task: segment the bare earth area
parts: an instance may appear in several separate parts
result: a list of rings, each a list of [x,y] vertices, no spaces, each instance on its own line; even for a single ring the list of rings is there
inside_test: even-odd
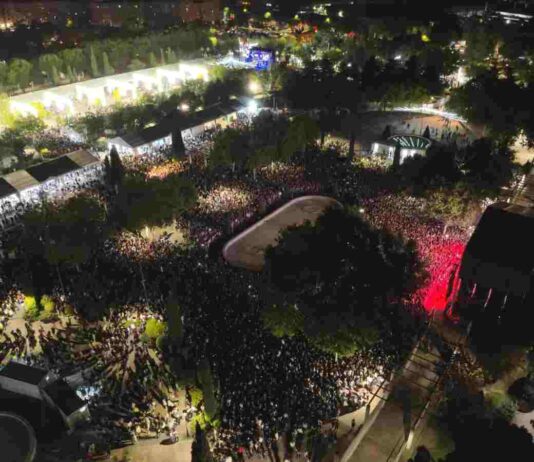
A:
[[[267,247],[276,243],[281,231],[291,226],[301,225],[307,221],[315,222],[320,215],[329,207],[335,205],[340,205],[337,201],[331,198],[322,196],[305,196],[293,200],[283,206],[237,236],[226,244],[223,250],[224,258],[233,266],[255,271],[261,271],[264,265],[264,255]]]

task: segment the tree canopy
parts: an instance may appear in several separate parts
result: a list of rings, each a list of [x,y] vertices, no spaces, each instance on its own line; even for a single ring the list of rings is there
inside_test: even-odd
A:
[[[152,178],[148,179],[142,174],[129,174],[125,179],[116,199],[115,210],[116,220],[118,224],[132,231],[138,231],[145,227],[158,226],[168,224],[178,217],[181,213],[193,206],[196,201],[197,193],[193,183],[179,175],[169,175],[163,180]]]
[[[422,271],[413,243],[408,244],[384,231],[375,229],[365,221],[359,213],[347,208],[334,207],[327,210],[314,225],[308,222],[301,226],[291,228],[283,232],[277,245],[267,249],[264,275],[274,292],[275,299],[279,297],[294,305],[304,318],[304,331],[320,346],[326,349],[334,347],[337,352],[347,354],[374,341],[377,324],[381,311],[418,285]],[[267,315],[269,321],[273,320],[272,315]],[[335,347],[335,342],[339,343],[339,349]]]

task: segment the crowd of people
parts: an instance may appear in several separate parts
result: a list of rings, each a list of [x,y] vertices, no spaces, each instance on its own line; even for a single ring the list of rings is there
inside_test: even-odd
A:
[[[63,200],[76,193],[87,190],[95,190],[100,188],[103,182],[102,173],[102,169],[100,165],[93,165],[56,177],[50,179],[45,182],[18,193],[14,193],[0,199],[0,232],[14,227],[18,225],[23,215],[39,206],[45,201],[52,201]]]
[[[175,434],[178,423],[201,414],[204,403],[197,410],[192,403],[177,405],[177,378],[169,367],[169,352],[144,335],[148,319],[165,320],[167,296],[174,289],[182,312],[184,355],[195,360],[207,359],[214,378],[220,423],[210,435],[210,444],[219,461],[229,457],[237,459],[254,454],[271,454],[283,438],[288,457],[306,449],[305,438],[325,420],[365,405],[379,382],[396,366],[396,356],[382,342],[349,358],[339,359],[315,349],[302,337],[278,339],[265,330],[261,319],[262,299],[256,275],[229,268],[220,258],[212,259],[205,251],[214,242],[257,220],[272,207],[298,195],[326,193],[359,207],[371,223],[415,241],[430,275],[428,283],[409,303],[423,305],[435,302],[435,291],[442,291],[459,258],[466,235],[459,231],[445,235],[440,223],[427,219],[422,201],[407,196],[383,191],[378,170],[356,168],[345,160],[321,155],[310,163],[297,156],[288,163],[272,163],[256,173],[210,171],[204,162],[214,133],[208,133],[189,146],[196,152],[190,159],[169,160],[166,151],[124,161],[125,169],[160,178],[177,172],[194,181],[200,197],[196,206],[182,216],[177,225],[186,229],[190,245],[187,249],[164,238],[149,242],[135,234],[122,233],[106,241],[81,268],[64,268],[62,287],[55,283],[53,292],[75,311],[74,321],[61,321],[51,329],[37,331],[27,322],[26,330],[0,334],[11,355],[68,375],[81,374],[82,396],[89,399],[94,428],[111,444],[119,439]],[[5,296],[0,313],[0,323],[6,326],[20,295]]]

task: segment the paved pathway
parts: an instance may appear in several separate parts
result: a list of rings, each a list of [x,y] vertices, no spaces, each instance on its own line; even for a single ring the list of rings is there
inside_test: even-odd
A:
[[[390,396],[370,428],[352,454],[347,453],[342,457],[342,462],[387,462],[396,460],[396,456],[402,448],[413,426],[433,392],[440,375],[440,368],[443,362],[437,349],[432,345],[427,349],[422,341],[405,365],[392,382],[392,390]]]

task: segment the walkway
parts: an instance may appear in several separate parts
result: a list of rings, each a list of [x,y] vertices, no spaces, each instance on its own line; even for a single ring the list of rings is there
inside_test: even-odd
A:
[[[414,443],[427,424],[427,417],[432,415],[432,411],[438,402],[440,381],[454,357],[450,355],[457,346],[464,344],[469,330],[468,326],[452,324],[443,317],[443,313],[436,313],[405,365],[392,380],[389,390],[384,390],[382,409],[370,417],[361,434],[354,438],[349,448],[343,455],[340,462],[396,462],[406,459],[413,450]]]
[[[393,382],[393,388],[390,395],[376,419],[360,443],[350,455],[346,453],[341,462],[386,462],[393,461],[409,435],[411,427],[415,423],[433,392],[440,377],[440,367],[443,363],[440,355],[436,348],[432,346],[428,351],[422,341],[414,350],[408,361]]]

